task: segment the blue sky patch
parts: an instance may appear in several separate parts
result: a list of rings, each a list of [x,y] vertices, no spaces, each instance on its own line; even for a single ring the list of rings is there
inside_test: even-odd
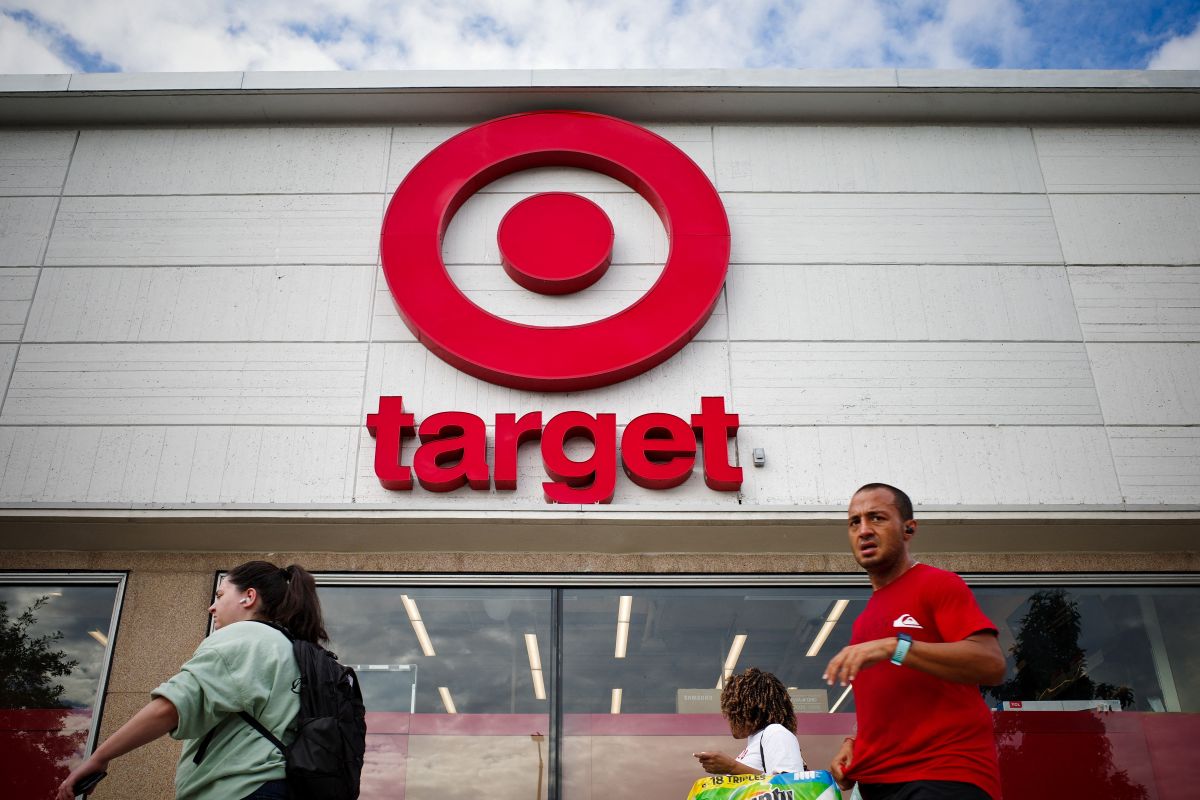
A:
[[[30,11],[20,10],[16,11],[0,11],[1,14],[26,28],[32,36],[46,43],[47,48],[75,71],[89,73],[122,72],[121,66],[107,59],[99,52],[88,50],[75,38],[60,28],[45,21]]]

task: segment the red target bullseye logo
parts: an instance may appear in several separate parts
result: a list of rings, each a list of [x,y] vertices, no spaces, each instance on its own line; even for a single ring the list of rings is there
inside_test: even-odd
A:
[[[611,117],[583,112],[555,111],[513,115],[475,126],[438,146],[411,170],[394,194],[385,216],[381,237],[382,267],[400,314],[419,341],[445,361],[475,377],[514,388],[541,391],[569,391],[609,385],[644,372],[678,352],[704,325],[718,300],[728,266],[731,238],[723,205],[707,176],[678,147],[644,128]],[[441,256],[442,239],[452,217],[470,196],[495,179],[525,169],[552,166],[583,168],[607,175],[636,190],[658,213],[669,239],[669,254],[658,282],[634,304],[607,318],[576,326],[536,327],[505,320],[473,304],[451,280]],[[614,231],[601,208],[578,195],[547,192],[516,204],[502,219],[498,233],[503,269],[523,288],[546,294],[563,294],[585,289],[601,277],[610,264]]]

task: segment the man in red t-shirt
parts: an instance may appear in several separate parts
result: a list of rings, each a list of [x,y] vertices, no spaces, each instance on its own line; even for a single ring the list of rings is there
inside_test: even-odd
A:
[[[849,538],[856,562],[868,572],[874,593],[854,625],[851,642],[828,663],[824,676],[828,684],[854,685],[858,735],[845,739],[831,766],[831,773],[844,789],[857,782],[863,800],[1001,800],[1001,793],[991,715],[977,687],[1002,683],[1005,665],[994,624],[982,613],[969,589],[957,575],[919,563],[909,555],[908,542],[917,531],[911,501],[904,492],[886,484],[867,484],[855,493],[848,508]]]

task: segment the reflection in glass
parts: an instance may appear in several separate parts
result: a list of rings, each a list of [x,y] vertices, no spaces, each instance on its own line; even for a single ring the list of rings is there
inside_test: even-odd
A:
[[[614,776],[648,796],[683,797],[694,780],[704,775],[691,753],[703,750],[739,751],[718,708],[723,679],[752,665],[777,675],[789,689],[798,713],[830,728],[801,742],[810,764],[827,763],[840,739],[838,727],[852,724],[848,714],[830,720],[828,712],[842,691],[829,689],[820,677],[830,657],[849,642],[851,622],[864,607],[870,590],[863,586],[730,589],[631,588],[627,589],[563,589],[563,798],[585,800],[606,795],[603,788]],[[853,711],[852,695],[843,702],[842,711]]]
[[[44,585],[0,585],[0,797],[47,797],[84,753],[92,724],[98,692],[102,680],[117,589],[116,585],[96,586]]]
[[[1090,701],[1113,701],[1105,705],[1127,711],[1200,711],[1200,672],[1186,667],[1200,664],[1200,628],[1193,623],[1200,610],[1200,593],[1188,588],[1158,587],[1073,587],[1068,589],[986,588],[974,590],[984,611],[999,625],[1002,649],[1010,656],[1007,682],[984,692],[991,705],[1018,700],[1024,708],[1063,708],[1052,704],[1072,703],[1071,707]]]
[[[849,642],[851,626],[871,595],[867,585],[848,587],[660,588],[650,587],[534,589],[324,585],[320,589],[334,648],[344,662],[358,665],[369,712],[369,753],[363,798],[473,798],[484,781],[495,798],[546,798],[548,765],[557,740],[561,749],[560,799],[579,800],[611,796],[614,779],[652,796],[682,796],[700,774],[693,751],[738,751],[719,712],[719,685],[724,676],[752,665],[777,674],[793,694],[802,749],[810,765],[826,765],[853,724],[854,692],[826,686],[820,677],[829,658]],[[1146,755],[1150,734],[1177,741],[1175,720],[1189,726],[1191,715],[1152,712],[1200,710],[1200,593],[1193,587],[976,587],[982,610],[997,624],[1009,667],[1004,685],[983,689],[987,702],[1109,702],[1120,711],[1104,714],[996,714],[1006,796],[1100,796],[1134,800],[1153,795],[1154,775]],[[562,727],[551,730],[552,667],[562,657]],[[556,592],[562,603],[561,632],[550,630]],[[1168,723],[1143,728],[1142,718]]]
[[[358,671],[368,713],[368,748],[362,783],[362,798],[405,798],[409,800],[475,798],[485,785],[489,796],[501,800],[545,796],[544,739],[549,730],[548,665],[542,666],[550,641],[551,591],[543,590],[320,585],[319,591],[332,651]]]
[[[833,699],[820,676],[829,658],[849,642],[851,622],[864,606],[870,591],[864,588],[793,588],[739,589],[564,589],[564,709],[567,713],[608,714],[611,710],[613,689],[621,689],[621,713],[720,713],[715,699],[705,704],[695,697],[680,697],[680,691],[714,697],[723,677],[752,665],[774,673],[799,697],[798,712],[828,711]],[[843,710],[853,710],[852,700]]]
[[[1146,800],[1149,789],[1130,774],[1115,758],[1106,720],[1098,714],[1079,713],[1071,716],[1070,742],[1063,742],[1061,732],[1048,733],[1033,714],[1042,709],[1080,710],[1094,701],[1115,701],[1104,708],[1129,709],[1135,705],[1134,681],[1142,691],[1164,691],[1151,677],[1153,657],[1149,628],[1157,623],[1145,617],[1145,598],[1103,591],[1096,595],[1086,589],[1081,597],[1060,588],[1033,592],[1021,606],[1022,613],[1015,627],[1008,626],[1012,636],[1010,676],[1004,683],[985,692],[1009,707],[1025,712],[998,715],[996,722],[997,744],[1002,772],[1014,776],[1044,758],[1048,749],[1061,756],[1063,746],[1071,747],[1069,786],[1086,787],[1089,795],[1122,800]],[[1093,678],[1088,663],[1110,662],[1107,673],[1124,682],[1120,686]],[[1094,612],[1085,618],[1094,638],[1092,649],[1085,649],[1081,640],[1084,632],[1084,599]],[[1122,652],[1115,646],[1123,644],[1129,652]],[[1106,659],[1104,647],[1113,647]]]

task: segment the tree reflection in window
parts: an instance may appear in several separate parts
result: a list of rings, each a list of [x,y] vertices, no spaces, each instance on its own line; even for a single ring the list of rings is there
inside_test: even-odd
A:
[[[1078,602],[1062,589],[1038,591],[1029,597],[1029,609],[1021,620],[1012,651],[1017,671],[1008,681],[990,691],[999,700],[1118,700],[1123,709],[1133,707],[1134,693],[1131,687],[1094,682],[1088,675],[1086,653],[1079,643],[1082,627]]]
[[[83,749],[88,731],[69,725],[70,706],[62,698],[65,688],[60,679],[71,675],[79,662],[54,646],[63,636],[61,631],[39,635],[33,632],[37,625],[37,613],[50,598],[43,595],[13,618],[8,615],[8,603],[0,599],[0,709],[24,711],[27,720],[6,736],[5,762],[22,765],[22,769],[9,771],[1,783],[10,797],[35,797],[61,781],[69,771],[69,762]]]
[[[985,691],[1000,700],[1019,701],[1118,700],[1124,709],[1134,705],[1134,693],[1131,687],[1094,682],[1088,675],[1087,654],[1079,643],[1082,627],[1078,602],[1064,589],[1038,591],[1029,597],[1027,611],[1020,621],[1011,650],[1016,671],[1008,681]],[[1078,714],[1073,733],[1092,743],[1092,751],[1087,758],[1073,759],[1068,769],[1077,771],[1072,780],[1076,785],[1105,788],[1102,796],[1109,800],[1147,800],[1147,788],[1132,780],[1127,771],[1114,765],[1111,742],[1106,734],[1105,712],[1092,711]],[[997,742],[1002,773],[1012,771],[1006,767],[1037,762],[1045,741],[1027,730],[1031,719],[1027,713],[1000,714],[996,722]]]

